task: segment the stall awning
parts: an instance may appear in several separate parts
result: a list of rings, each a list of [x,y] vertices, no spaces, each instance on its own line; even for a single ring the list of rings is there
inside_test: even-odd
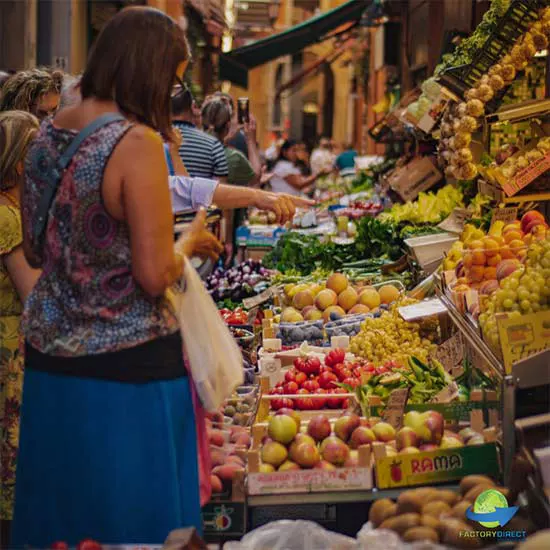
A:
[[[219,69],[219,80],[226,80],[244,88],[248,88],[248,70],[266,63],[274,59],[300,51],[313,44],[330,38],[331,32],[346,24],[353,24],[359,21],[363,12],[370,5],[370,0],[351,0],[346,3],[325,13],[323,13],[285,31],[262,39],[227,53],[220,56]]]

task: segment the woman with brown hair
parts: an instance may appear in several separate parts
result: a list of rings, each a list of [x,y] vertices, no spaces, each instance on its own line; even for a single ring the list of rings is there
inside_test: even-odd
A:
[[[38,122],[34,116],[29,113],[21,111],[10,111],[0,114],[0,326],[0,465],[2,466],[0,478],[0,534],[5,536],[12,518],[15,487],[15,474],[19,432],[19,414],[21,403],[23,380],[23,340],[20,328],[23,303],[38,278],[38,271],[31,268],[25,259],[22,247],[22,235],[20,205],[20,191],[23,179],[23,162],[30,143],[38,129]]]
[[[6,80],[0,91],[0,111],[19,110],[31,112],[40,120],[54,114],[58,108],[63,80],[63,73],[59,71],[52,71],[36,68],[18,72]]]
[[[71,547],[88,536],[108,543],[162,543],[170,530],[183,526],[201,527],[195,420],[177,320],[164,293],[182,274],[182,254],[218,257],[222,246],[205,228],[205,215],[200,213],[174,249],[172,216],[163,138],[171,140],[170,97],[173,84],[183,75],[190,55],[183,30],[170,17],[152,8],[136,7],[122,10],[107,23],[96,40],[80,83],[82,101],[59,112],[53,120],[45,121],[27,156],[23,208],[24,247],[28,261],[43,271],[25,305],[23,328],[26,341],[25,375],[12,547],[47,547],[55,540],[65,540]]]

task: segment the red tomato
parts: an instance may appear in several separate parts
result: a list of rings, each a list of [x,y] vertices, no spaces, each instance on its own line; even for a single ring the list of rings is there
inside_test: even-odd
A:
[[[341,408],[342,400],[341,398],[329,397],[327,400],[326,405],[327,403],[328,408],[335,409]],[[331,392],[332,393],[343,393],[341,392],[343,391],[338,388],[337,388],[329,390],[326,390]]]
[[[69,547],[67,543],[63,541],[57,541],[50,545],[50,549],[55,550],[68,550]]]
[[[273,394],[280,395],[284,394],[284,390],[282,386],[277,385],[271,392]]]
[[[295,367],[297,371],[301,372],[306,373],[307,369],[306,359],[302,358],[296,358],[294,361],[294,367]]]
[[[337,376],[340,382],[343,382],[346,378],[350,378],[352,375],[352,373],[347,369],[341,369],[341,370],[337,372]]]
[[[322,409],[325,407],[326,403],[326,398],[314,398],[312,400],[315,406],[314,408],[317,410]],[[326,394],[327,392],[324,388],[320,388],[315,391],[315,394]]]
[[[296,371],[293,369],[286,371],[284,378],[286,382],[295,382],[296,376]]]
[[[313,399],[309,398],[298,398],[300,399],[296,399],[296,405],[298,409],[303,410],[312,410],[315,406],[313,402]],[[307,390],[305,389],[301,389],[296,392],[300,395],[308,395],[311,393]]]
[[[282,408],[284,408],[285,404],[284,403],[285,399],[272,399],[271,402],[271,408],[274,410],[278,410]]]
[[[283,407],[280,408],[285,408],[294,409],[295,407],[295,400],[290,398],[284,398],[280,401],[282,401]]]
[[[306,382],[307,378],[306,374],[302,372],[298,372],[295,376],[295,381],[298,385],[298,386],[302,387],[303,383]]]
[[[285,395],[286,394],[296,394],[299,388],[297,383],[295,382],[287,382],[283,387]]]
[[[318,357],[312,357],[308,359],[310,373],[313,374],[319,374],[321,365],[321,363]]]
[[[326,389],[335,388],[338,381],[338,377],[331,372],[325,372],[320,373],[319,379],[319,383],[320,387]]]
[[[360,385],[360,381],[357,378],[353,377],[349,377],[344,380],[343,379],[343,384],[345,384],[350,386],[353,388],[355,388]]]
[[[317,381],[313,380],[307,380],[302,386],[303,389],[307,390],[311,393],[312,393],[319,389],[320,387],[319,383]]]

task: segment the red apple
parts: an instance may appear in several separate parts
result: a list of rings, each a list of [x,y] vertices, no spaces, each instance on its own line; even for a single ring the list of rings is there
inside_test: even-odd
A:
[[[329,419],[326,415],[321,414],[316,416],[311,419],[308,425],[307,431],[310,436],[315,440],[319,442],[323,440],[330,435],[331,431],[331,427]]]
[[[355,414],[346,414],[337,419],[334,425],[334,431],[335,435],[341,439],[342,441],[347,442],[352,434],[354,430],[360,426],[360,418]]]

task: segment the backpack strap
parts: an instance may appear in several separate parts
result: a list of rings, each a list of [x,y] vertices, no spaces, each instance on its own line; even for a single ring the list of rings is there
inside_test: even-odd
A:
[[[34,222],[32,230],[34,242],[37,243],[41,240],[46,227],[47,221],[53,200],[57,192],[63,173],[80,147],[82,143],[96,131],[101,128],[112,122],[126,120],[120,113],[106,113],[93,121],[78,133],[58,160],[57,165],[53,171],[52,177],[44,189],[38,203],[37,216]]]
[[[170,151],[169,145],[165,143],[164,148],[165,156],[170,176],[175,176],[175,171]]]

